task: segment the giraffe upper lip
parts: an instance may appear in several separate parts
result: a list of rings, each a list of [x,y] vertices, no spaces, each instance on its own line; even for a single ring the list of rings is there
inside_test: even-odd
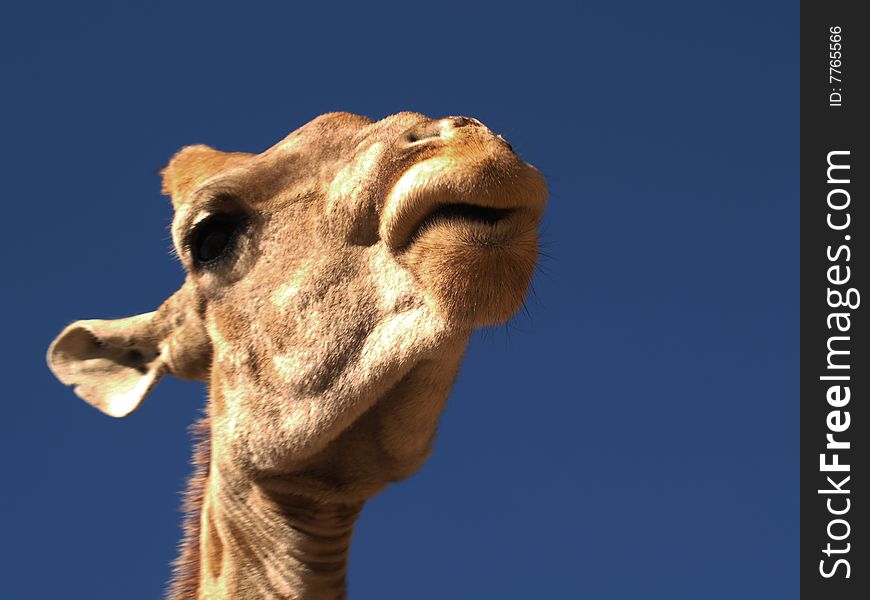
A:
[[[510,217],[519,208],[496,205],[486,200],[453,197],[450,193],[440,193],[436,190],[418,192],[406,198],[398,210],[388,229],[386,239],[389,245],[394,248],[401,248],[410,244],[424,231],[434,224],[445,222],[460,222],[485,227],[494,225]]]
[[[484,228],[493,227],[523,215],[536,219],[542,213],[546,198],[546,186],[537,170],[516,158],[506,165],[498,163],[504,175],[500,178],[491,177],[485,168],[467,168],[439,155],[412,166],[402,175],[387,196],[380,227],[381,236],[391,249],[400,249],[410,244],[431,224],[443,221],[456,221]]]

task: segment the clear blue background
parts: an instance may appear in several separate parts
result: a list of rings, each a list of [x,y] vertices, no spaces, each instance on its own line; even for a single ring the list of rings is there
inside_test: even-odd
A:
[[[433,457],[420,473],[369,502],[359,523],[351,558],[351,598],[791,599],[798,595],[798,2],[596,2],[547,4],[404,2],[393,6],[277,3],[20,3],[0,17],[3,240],[3,389],[0,565],[3,598],[153,599],[161,595],[180,534],[179,496],[189,470],[189,426],[206,397],[202,385],[166,380],[135,415],[121,422],[102,416],[54,380],[43,363],[46,346],[64,325],[78,318],[117,317],[152,310],[181,283],[182,270],[169,254],[170,206],[154,173],[180,146],[202,142],[227,150],[260,151],[321,112],[343,109],[377,118],[408,108],[435,116],[466,114],[480,118],[548,176],[552,195],[543,233],[546,253],[526,317],[475,336],[443,420]]]

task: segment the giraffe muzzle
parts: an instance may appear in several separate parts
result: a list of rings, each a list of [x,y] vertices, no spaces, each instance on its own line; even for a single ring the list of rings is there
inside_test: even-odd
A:
[[[454,225],[473,229],[481,241],[485,242],[490,234],[503,238],[511,226],[524,222],[537,222],[542,214],[547,194],[545,181],[536,169],[522,160],[505,140],[491,131],[478,120],[465,117],[448,117],[417,124],[401,134],[396,147],[410,151],[419,149],[423,158],[407,168],[387,195],[380,227],[381,236],[393,250],[400,250],[413,244],[437,224]]]

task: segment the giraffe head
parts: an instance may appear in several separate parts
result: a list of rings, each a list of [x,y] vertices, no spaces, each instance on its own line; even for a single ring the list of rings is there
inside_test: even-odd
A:
[[[123,319],[78,321],[65,329],[49,348],[48,363],[59,379],[100,410],[117,418],[133,411],[163,374],[208,381],[214,460],[256,475],[309,472],[319,495],[356,488],[364,496],[382,484],[412,472],[427,455],[438,418],[472,328],[506,321],[521,305],[537,259],[537,229],[546,199],[546,186],[539,172],[519,158],[510,145],[475,119],[455,117],[433,120],[417,113],[401,113],[376,122],[343,112],[316,118],[261,154],[225,153],[201,145],[182,148],[163,171],[163,187],[175,207],[171,236],[188,275],[180,289],[154,312]]]

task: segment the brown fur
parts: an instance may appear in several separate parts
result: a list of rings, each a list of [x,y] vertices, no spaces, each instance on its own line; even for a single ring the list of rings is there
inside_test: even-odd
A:
[[[173,564],[173,573],[167,595],[168,600],[196,600],[199,583],[200,555],[200,524],[205,490],[208,479],[211,458],[210,423],[208,416],[204,416],[191,426],[191,434],[194,441],[194,448],[191,462],[193,469],[183,497],[183,538],[179,546],[179,553]]]
[[[134,411],[164,374],[208,382],[210,393],[208,416],[195,426],[194,472],[185,497],[185,532],[169,592],[171,600],[281,598],[340,600],[345,597],[346,563],[354,523],[364,502],[390,483],[412,475],[429,456],[436,427],[473,328],[505,321],[521,306],[537,257],[537,229],[547,196],[541,175],[518,157],[507,143],[473,118],[455,117],[433,120],[417,113],[400,113],[377,122],[344,112],[320,116],[261,154],[225,153],[200,145],[182,149],[163,171],[163,188],[176,207],[172,228],[174,246],[188,274],[183,286],[154,312],[124,319],[79,321],[66,329],[50,347],[48,361],[54,373],[93,406],[117,418]],[[216,260],[202,258],[200,241],[218,223],[227,228]]]

